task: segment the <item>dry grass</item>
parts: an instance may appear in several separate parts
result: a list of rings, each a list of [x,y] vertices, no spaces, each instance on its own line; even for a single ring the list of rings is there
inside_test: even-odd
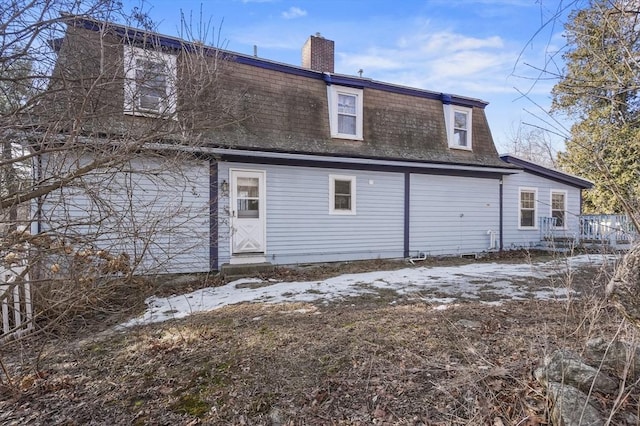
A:
[[[471,301],[442,310],[415,300],[399,300],[391,291],[336,303],[264,305],[250,304],[231,306],[183,320],[143,327],[123,332],[40,345],[36,342],[23,342],[1,355],[8,360],[14,386],[6,386],[0,400],[0,424],[173,424],[321,425],[330,424],[467,425],[498,424],[539,425],[548,422],[546,398],[531,372],[545,354],[561,346],[580,350],[589,337],[614,334],[620,319],[612,309],[599,307],[604,276],[593,270],[571,276],[571,287],[593,294],[570,301],[513,301],[497,307]],[[43,349],[39,357],[32,355]]]

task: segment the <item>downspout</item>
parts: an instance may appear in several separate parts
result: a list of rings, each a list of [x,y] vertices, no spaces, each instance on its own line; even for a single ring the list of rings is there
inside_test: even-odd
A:
[[[499,242],[499,251],[502,252],[503,250],[503,178],[501,175],[499,182],[499,235],[500,233]]]
[[[210,220],[209,227],[210,236],[209,249],[210,271],[215,271],[219,270],[218,224],[218,199],[219,195],[218,186],[218,166],[216,158],[210,158],[209,163],[209,222]]]
[[[32,236],[42,234],[43,208],[44,196],[39,196],[29,202],[31,207],[35,206],[35,222],[32,221],[31,211],[29,214],[30,225],[29,230]],[[32,183],[34,187],[38,185],[42,182],[42,157],[39,153],[31,162],[32,171],[31,172]],[[36,261],[32,267],[30,272],[31,278],[37,280],[41,278],[41,263]],[[36,259],[40,257],[39,249],[32,245],[29,249],[29,256],[35,257]]]
[[[583,189],[580,189],[579,192],[579,215],[582,215],[583,213]]]
[[[411,176],[410,172],[405,172],[404,189],[404,258],[409,258],[410,256],[409,251],[410,253],[410,184]]]
[[[582,243],[583,229],[582,219],[583,211],[583,190],[581,187],[579,190],[579,205],[578,226],[578,234],[576,243],[579,245]]]
[[[37,201],[37,209],[36,234],[40,234],[42,231],[42,206],[43,202],[41,197],[38,197],[36,203]],[[39,154],[37,157],[37,166],[36,171],[37,175],[35,177],[36,183],[39,184],[42,178],[42,158]]]

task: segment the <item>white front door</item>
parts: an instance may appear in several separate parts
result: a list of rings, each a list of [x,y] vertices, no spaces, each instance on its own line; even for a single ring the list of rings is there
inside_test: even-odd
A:
[[[231,240],[232,255],[259,255],[264,256],[266,246],[265,193],[265,171],[236,170],[231,169],[230,174],[231,185],[230,192]]]

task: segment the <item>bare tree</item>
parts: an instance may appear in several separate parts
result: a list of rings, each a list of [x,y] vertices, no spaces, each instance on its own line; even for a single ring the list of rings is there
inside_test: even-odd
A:
[[[542,129],[526,126],[521,124],[516,129],[512,129],[507,146],[509,153],[520,158],[548,167],[556,168],[556,157],[557,153],[547,132]]]
[[[3,237],[0,243],[1,268],[28,261],[27,271],[35,288],[38,316],[53,324],[63,318],[77,317],[88,308],[122,308],[113,298],[125,299],[136,275],[159,272],[208,271],[209,225],[209,160],[196,152],[208,132],[239,124],[244,118],[240,95],[220,90],[220,77],[226,73],[226,55],[219,49],[172,38],[168,46],[159,35],[149,31],[153,23],[138,10],[127,16],[116,1],[77,2],[70,0],[16,0],[0,8],[0,131],[4,148],[0,164],[3,180],[0,202]],[[106,22],[133,23],[144,25],[145,31],[121,24],[112,26]],[[16,173],[28,171],[28,180]]]

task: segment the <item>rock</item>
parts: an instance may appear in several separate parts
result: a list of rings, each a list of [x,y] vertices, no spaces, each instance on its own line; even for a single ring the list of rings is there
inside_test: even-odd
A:
[[[278,407],[274,407],[270,410],[269,415],[269,419],[271,420],[271,424],[274,426],[279,426],[283,424],[284,424],[283,416],[281,411]]]
[[[617,392],[619,385],[618,380],[584,363],[580,358],[568,351],[564,350],[556,350],[549,356],[545,357],[544,364],[533,372],[535,376],[543,385],[552,382],[561,383],[572,386],[584,392],[589,392],[593,384],[593,390],[601,393],[610,394]]]
[[[636,425],[640,424],[640,420],[637,416],[632,413],[624,413],[623,415],[625,422],[626,420],[627,425]]]
[[[461,319],[455,322],[456,325],[461,327],[474,329],[478,329],[482,327],[482,325],[480,322],[471,320]]]
[[[588,403],[587,395],[574,387],[568,385],[555,382],[548,382],[547,387],[549,395],[553,402],[551,409],[551,417],[553,425],[564,426],[600,426],[605,424],[605,420],[600,414],[597,409]]]
[[[588,341],[586,347],[585,355],[589,360],[591,365],[597,366],[601,364],[605,367],[614,370],[621,378],[627,364],[630,363],[629,372],[628,376],[634,379],[640,378],[640,349],[622,341],[611,341],[601,338],[595,338]]]
[[[606,290],[607,297],[622,314],[626,318],[637,327],[640,328],[640,245],[635,245],[624,257],[621,263],[617,266],[613,277],[607,285]]]

